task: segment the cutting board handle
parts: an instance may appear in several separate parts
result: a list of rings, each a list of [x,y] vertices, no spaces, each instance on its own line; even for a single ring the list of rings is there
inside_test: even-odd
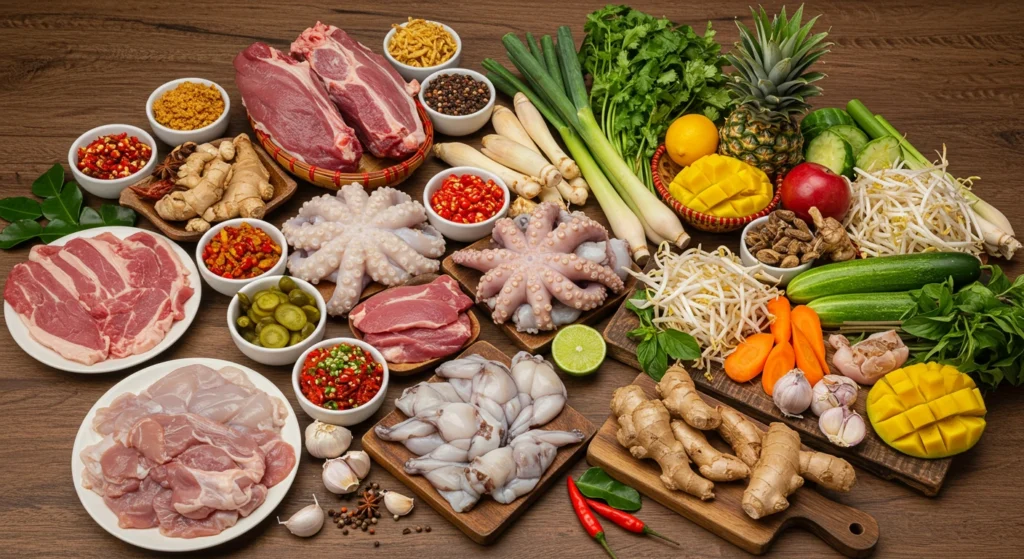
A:
[[[802,527],[814,533],[829,545],[847,557],[866,557],[872,553],[879,537],[879,530],[877,522],[871,515],[850,507],[829,500],[812,489],[803,489],[791,507],[792,512],[786,523]]]

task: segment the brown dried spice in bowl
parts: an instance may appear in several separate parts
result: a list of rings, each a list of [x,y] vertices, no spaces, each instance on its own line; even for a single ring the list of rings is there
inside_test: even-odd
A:
[[[153,114],[158,123],[171,129],[185,131],[201,129],[211,124],[221,116],[225,109],[225,103],[219,89],[212,84],[208,86],[198,83],[185,81],[174,88],[165,92],[153,105]]]

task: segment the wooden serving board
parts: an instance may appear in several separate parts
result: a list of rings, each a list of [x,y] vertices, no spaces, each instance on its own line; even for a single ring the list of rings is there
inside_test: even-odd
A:
[[[448,358],[448,356],[444,356],[416,363],[387,363],[389,374],[398,377],[409,376],[432,368]],[[472,309],[468,309],[467,312],[471,327],[471,335],[459,350],[463,350],[473,344],[478,338],[481,330],[479,321]],[[364,337],[363,333],[354,326],[350,316],[348,322],[349,328],[355,338],[362,341]]]
[[[498,326],[519,349],[535,354],[547,352],[558,330],[530,334],[518,331],[511,321]],[[625,298],[627,294],[633,293],[637,281],[633,276],[628,276],[623,290],[619,294],[610,293],[604,304],[581,315],[573,324],[591,324],[600,320],[615,310]],[[465,292],[475,300],[478,282],[483,274],[479,271],[456,264],[450,254],[442,262],[442,269],[457,281]],[[484,250],[498,247],[491,237],[485,237],[462,250]],[[483,302],[478,302],[478,306],[485,317],[491,317],[491,309]],[[634,263],[633,270],[639,271]]]
[[[362,440],[362,447],[372,458],[472,540],[483,545],[492,543],[550,486],[554,479],[564,473],[584,453],[587,443],[596,431],[596,427],[581,414],[567,404],[555,419],[542,428],[550,430],[567,430],[578,429],[584,433],[584,440],[577,444],[560,448],[553,463],[532,492],[505,506],[489,498],[482,498],[472,510],[462,513],[455,512],[444,498],[421,476],[413,476],[405,473],[403,466],[406,460],[416,457],[400,443],[382,441],[375,435],[375,428],[368,429]],[[481,341],[467,348],[459,357],[474,354],[510,365],[511,359],[491,344]],[[379,421],[377,425],[391,426],[408,418],[402,412],[395,410]],[[429,382],[439,382],[443,380],[435,376]]]
[[[713,394],[729,405],[761,421],[780,421],[797,430],[804,443],[818,450],[842,457],[853,464],[887,480],[897,480],[929,496],[937,495],[950,468],[951,458],[928,460],[904,455],[886,444],[869,427],[866,438],[856,447],[843,448],[833,445],[819,430],[817,418],[808,411],[802,419],[786,418],[776,407],[771,398],[764,393],[759,377],[748,383],[738,383],[729,379],[720,365],[714,364],[709,379],[695,370],[691,376],[700,390]],[[613,316],[604,332],[609,354],[618,361],[640,370],[636,354],[637,344],[626,336],[627,332],[640,326],[636,315],[622,305]],[[868,387],[862,387],[853,409],[867,420],[865,408]],[[830,363],[832,350],[827,347]]]
[[[142,198],[129,187],[122,190],[119,200],[120,205],[131,208],[150,221],[165,235],[173,240],[181,242],[198,242],[204,234],[185,230],[187,221],[167,221],[160,217],[154,208],[154,201]],[[257,142],[252,142],[253,147],[262,164],[269,171],[269,181],[274,188],[274,195],[266,204],[266,214],[270,213],[293,196],[297,189],[297,182],[290,177],[281,168]],[[154,176],[149,176],[131,186],[145,186],[156,180]],[[225,141],[230,141],[234,138],[222,138],[209,142],[216,146]]]
[[[789,497],[790,505],[785,511],[759,520],[752,519],[743,512],[741,504],[745,481],[715,483],[713,500],[703,501],[681,492],[667,489],[659,478],[661,471],[654,460],[637,460],[617,442],[615,435],[619,425],[613,415],[604,424],[588,447],[587,460],[592,465],[601,467],[613,478],[632,487],[682,516],[750,553],[759,555],[765,553],[780,534],[791,526],[798,526],[809,530],[839,552],[849,557],[864,557],[870,555],[878,541],[879,531],[876,520],[870,515],[834,501],[806,485]],[[655,383],[645,374],[640,374],[632,383],[641,386],[649,398],[656,398]],[[728,447],[715,435],[708,438],[720,450],[729,451]],[[715,406],[721,402],[706,394],[701,397],[710,405]],[[754,420],[763,430],[766,425]]]

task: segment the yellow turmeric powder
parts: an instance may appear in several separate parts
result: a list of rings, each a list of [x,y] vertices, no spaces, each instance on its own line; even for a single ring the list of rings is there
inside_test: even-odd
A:
[[[219,118],[225,109],[225,103],[218,88],[212,84],[208,86],[199,83],[189,82],[183,82],[173,89],[167,91],[154,103],[153,108],[154,116],[158,123],[169,128],[183,131],[200,129],[211,124]]]

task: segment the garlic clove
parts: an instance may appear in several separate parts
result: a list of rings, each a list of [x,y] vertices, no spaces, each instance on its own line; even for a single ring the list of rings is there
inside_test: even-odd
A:
[[[343,457],[326,460],[323,466],[322,476],[322,480],[326,488],[331,492],[335,494],[346,494],[354,492],[359,487],[360,479],[352,468]]]
[[[414,504],[414,499],[393,491],[387,491],[384,496],[384,502],[385,506],[390,513],[394,515],[403,516],[408,514],[412,511]]]
[[[773,401],[782,413],[788,417],[798,417],[811,406],[813,395],[812,389],[803,372],[798,368],[790,371],[776,382],[773,392]]]
[[[343,456],[342,458],[354,471],[360,480],[364,478],[368,475],[371,465],[371,461],[369,456],[366,452],[360,451],[350,451]]]
[[[352,439],[352,433],[347,428],[328,424],[316,420],[305,429],[305,447],[310,454],[317,458],[336,458],[342,455],[350,446]]]
[[[819,428],[833,444],[842,447],[851,447],[860,443],[866,435],[866,424],[863,418],[856,412],[844,407],[836,407],[825,411],[819,418]]]
[[[844,376],[831,374],[823,377],[812,389],[811,412],[818,416],[829,409],[837,407],[851,407],[857,400],[859,387],[854,380]]]
[[[319,505],[315,495],[313,495],[314,503],[301,509],[294,514],[287,520],[283,522],[277,517],[279,524],[283,525],[294,535],[301,537],[309,537],[314,535],[319,532],[323,525],[325,520],[325,516],[323,510]]]

